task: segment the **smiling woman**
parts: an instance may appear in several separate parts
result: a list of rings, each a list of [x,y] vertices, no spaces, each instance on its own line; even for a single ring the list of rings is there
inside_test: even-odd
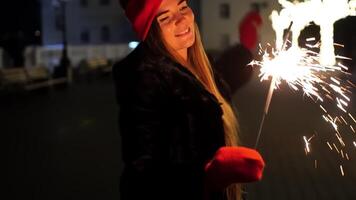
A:
[[[176,1],[163,1],[158,11],[157,20],[160,27],[162,37],[168,46],[175,51],[185,60],[187,59],[187,48],[191,47],[195,43],[195,38],[194,15],[190,7],[188,7],[186,0],[182,0],[177,3]]]
[[[240,199],[241,195],[239,183],[251,182],[261,179],[264,163],[259,153],[254,150],[237,146],[238,142],[238,127],[237,120],[229,102],[229,95],[223,96],[219,88],[223,87],[223,81],[216,76],[211,67],[202,45],[198,27],[195,22],[194,15],[186,0],[120,0],[121,4],[141,42],[137,48],[123,60],[115,64],[113,68],[117,99],[120,108],[119,119],[120,132],[122,139],[122,150],[125,167],[120,182],[121,200],[164,199],[176,200],[189,199],[200,200],[207,199],[214,200],[227,199],[231,200]]]

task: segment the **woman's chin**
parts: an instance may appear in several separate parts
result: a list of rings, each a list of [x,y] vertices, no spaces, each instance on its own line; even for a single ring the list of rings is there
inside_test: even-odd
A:
[[[177,43],[180,48],[177,49],[180,49],[188,48],[192,46],[193,46],[194,42],[195,42],[195,38],[193,37],[194,38],[189,38],[185,40],[181,40],[177,41]]]

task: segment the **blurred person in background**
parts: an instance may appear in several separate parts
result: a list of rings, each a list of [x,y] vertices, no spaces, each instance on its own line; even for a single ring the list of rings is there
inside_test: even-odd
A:
[[[252,66],[247,66],[252,60],[257,58],[258,45],[260,36],[259,35],[260,30],[263,22],[260,13],[260,8],[264,8],[268,5],[264,3],[251,3],[251,9],[243,18],[240,23],[238,27],[240,43],[234,45],[225,50],[224,51],[215,62],[216,69],[221,75],[227,83],[230,89],[230,93],[233,94],[240,88],[244,85],[251,79],[253,72]]]

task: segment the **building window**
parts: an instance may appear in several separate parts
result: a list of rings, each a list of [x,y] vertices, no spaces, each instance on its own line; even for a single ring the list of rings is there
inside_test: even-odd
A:
[[[80,37],[81,43],[89,43],[90,41],[90,34],[89,30],[84,30],[80,33]]]
[[[105,6],[110,4],[110,0],[100,0],[100,5],[105,5]]]
[[[230,17],[230,5],[227,3],[222,3],[224,4],[220,4],[220,17],[223,19],[229,19]]]
[[[101,29],[101,38],[102,42],[109,42],[110,40],[110,30],[108,26],[102,26]]]
[[[88,7],[88,0],[80,0],[80,6],[83,7]]]

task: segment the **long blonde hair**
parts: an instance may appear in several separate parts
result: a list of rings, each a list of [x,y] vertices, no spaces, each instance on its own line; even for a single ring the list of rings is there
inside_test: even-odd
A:
[[[154,48],[156,53],[165,55],[171,58],[181,64],[193,73],[200,82],[204,85],[207,90],[215,96],[222,105],[223,114],[222,119],[223,119],[225,144],[227,146],[237,146],[239,142],[238,135],[238,124],[237,119],[233,110],[231,106],[224,98],[220,92],[215,82],[214,75],[210,63],[203,46],[197,24],[194,24],[195,28],[195,41],[193,45],[188,49],[188,60],[184,61],[165,41],[162,37],[158,23],[154,20],[145,42],[150,48]],[[241,187],[237,184],[233,184],[226,189],[226,194],[229,200],[236,200],[241,199]]]

